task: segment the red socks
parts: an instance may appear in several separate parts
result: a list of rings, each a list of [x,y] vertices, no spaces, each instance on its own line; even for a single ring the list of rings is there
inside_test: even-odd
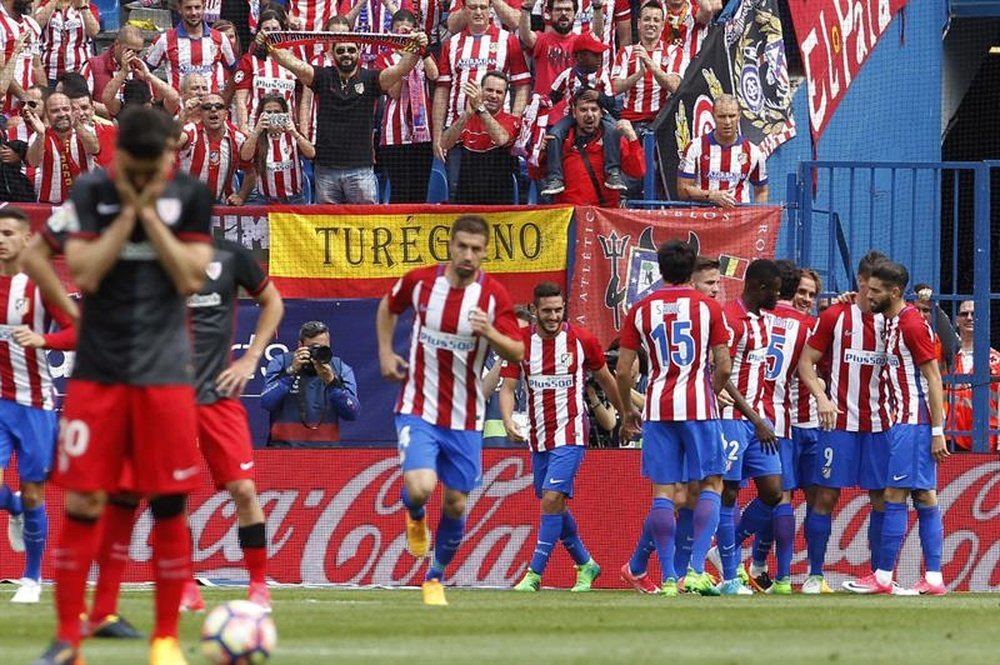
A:
[[[154,520],[154,557],[156,586],[155,609],[155,625],[152,637],[177,637],[178,631],[179,607],[184,585],[192,576],[191,553],[192,549],[191,538],[185,513],[173,517]]]
[[[94,622],[102,620],[108,616],[117,614],[117,606],[124,570],[129,558],[129,550],[137,506],[127,506],[114,503],[110,503],[105,507],[103,528],[97,560],[100,570],[90,618]]]
[[[80,616],[86,607],[84,598],[88,573],[96,552],[99,538],[98,523],[96,519],[79,518],[67,514],[57,547],[53,553],[55,572],[55,601],[58,623],[57,638],[70,643],[76,648],[80,642]]]

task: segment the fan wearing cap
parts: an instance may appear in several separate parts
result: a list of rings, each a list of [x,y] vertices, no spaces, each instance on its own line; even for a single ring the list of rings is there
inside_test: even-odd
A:
[[[546,151],[560,150],[560,178],[565,177],[555,202],[606,207],[616,207],[620,204],[621,190],[610,186],[599,178],[597,174],[609,172],[605,167],[605,153],[609,148],[616,149],[621,158],[621,167],[614,172],[621,178],[622,171],[631,178],[641,178],[645,173],[644,154],[640,140],[630,122],[622,119],[612,126],[612,131],[607,131],[608,119],[600,104],[600,93],[590,88],[583,88],[573,98],[571,107],[570,128],[565,140],[559,141],[550,135],[546,135]],[[551,157],[546,157],[546,163],[552,164]]]
[[[574,98],[583,90],[592,90],[598,93],[598,104],[603,113],[600,120],[602,134],[608,139],[604,141],[603,170],[604,186],[611,190],[625,190],[627,185],[621,173],[621,161],[618,136],[613,116],[615,105],[611,80],[606,70],[601,66],[602,54],[609,48],[588,32],[578,36],[574,44],[574,55],[576,64],[560,73],[550,87],[549,95],[554,107],[549,116],[550,121],[563,118],[550,126],[546,133],[553,138],[547,140],[547,159],[548,175],[542,185],[541,194],[551,196],[561,193],[565,188],[565,181],[562,169],[563,158],[562,145],[574,123],[572,111],[562,116],[565,105],[559,104],[563,99]]]

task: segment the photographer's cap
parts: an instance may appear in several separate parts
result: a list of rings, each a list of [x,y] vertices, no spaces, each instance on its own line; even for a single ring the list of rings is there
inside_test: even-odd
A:
[[[329,327],[324,322],[316,320],[304,322],[302,325],[299,332],[299,340],[300,342],[318,335],[329,332]]]

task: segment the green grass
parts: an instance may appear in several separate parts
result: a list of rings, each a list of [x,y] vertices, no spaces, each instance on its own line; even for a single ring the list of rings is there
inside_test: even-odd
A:
[[[903,663],[907,665],[996,662],[996,640],[1000,595],[955,594],[940,598],[817,596],[719,598],[681,597],[673,599],[643,596],[629,592],[597,592],[577,595],[555,590],[532,594],[477,590],[448,590],[449,608],[424,608],[417,590],[370,590],[281,589],[274,592],[274,614],[280,639],[274,665],[330,663],[468,663],[595,663],[621,665],[652,663],[774,664],[779,663]],[[0,665],[30,664],[46,646],[54,629],[50,587],[46,587],[40,607],[9,605],[10,591],[0,591]],[[141,665],[146,662],[144,642],[87,641],[84,652],[89,665]],[[150,628],[151,592],[129,590],[123,594],[121,613],[142,629]],[[202,614],[182,617],[182,640],[192,665],[203,662],[196,647]],[[244,595],[238,590],[205,590],[208,605]]]

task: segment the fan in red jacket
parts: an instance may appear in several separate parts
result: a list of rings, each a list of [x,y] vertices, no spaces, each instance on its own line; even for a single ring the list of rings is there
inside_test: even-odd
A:
[[[604,166],[603,135],[601,128],[602,109],[599,104],[600,94],[593,89],[583,89],[574,98],[571,110],[575,123],[564,143],[563,167],[566,189],[554,198],[557,203],[611,207],[619,207],[621,192],[607,188],[603,181]],[[639,179],[645,176],[645,158],[641,142],[629,121],[622,120],[616,125],[621,137],[621,169],[628,176]]]

